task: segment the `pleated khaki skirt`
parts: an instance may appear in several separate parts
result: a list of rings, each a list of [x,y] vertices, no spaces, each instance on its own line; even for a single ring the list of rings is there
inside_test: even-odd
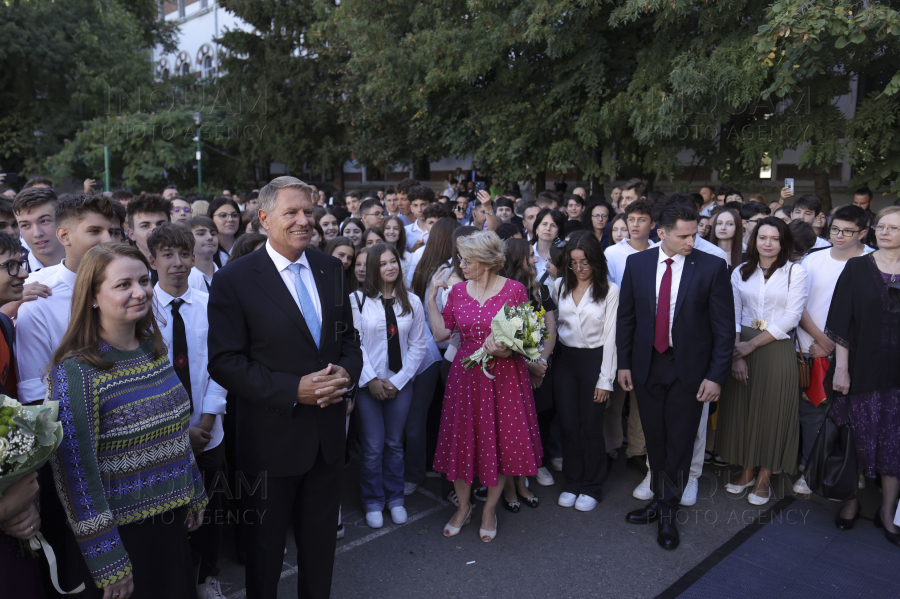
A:
[[[719,403],[715,450],[726,462],[748,468],[762,467],[777,472],[782,470],[790,474],[796,474],[799,442],[799,415],[798,410],[799,376],[793,343],[788,339],[774,341],[755,350],[745,358],[748,368],[748,385],[743,385],[730,375]],[[741,341],[749,341],[762,332],[742,326]]]

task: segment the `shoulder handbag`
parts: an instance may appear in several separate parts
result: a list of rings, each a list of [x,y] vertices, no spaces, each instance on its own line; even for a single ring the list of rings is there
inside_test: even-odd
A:
[[[854,437],[850,421],[852,417],[849,399],[847,399],[848,424],[838,426],[832,418],[833,400],[811,451],[804,474],[808,486],[815,493],[825,498],[844,501],[856,498],[858,494],[858,463]]]
[[[797,334],[797,328],[795,327],[792,331],[791,339],[796,353],[797,364],[799,373],[799,385],[800,389],[807,389],[810,385],[810,365],[806,358],[803,355],[798,343]],[[790,290],[790,286],[793,264],[792,264],[789,270],[788,291]]]

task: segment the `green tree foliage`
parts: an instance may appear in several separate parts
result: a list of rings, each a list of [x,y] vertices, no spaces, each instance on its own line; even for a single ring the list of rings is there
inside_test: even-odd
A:
[[[67,0],[63,3],[44,0],[21,0],[0,5],[0,112],[0,160],[5,171],[22,171],[28,161],[44,160],[62,150],[64,138],[72,137],[83,122],[108,114],[108,98],[124,92],[129,93],[152,82],[152,70],[149,60],[149,47],[154,44],[172,47],[174,31],[170,26],[155,20],[156,2],[152,0]]]
[[[270,0],[228,0],[223,3],[225,8],[251,25],[254,31],[231,30],[223,34],[219,42],[226,52],[220,61],[226,73],[215,82],[217,105],[230,108],[243,125],[253,127],[262,134],[245,136],[238,140],[236,150],[244,169],[249,172],[256,166],[259,181],[267,181],[269,162],[283,163],[291,172],[302,172],[305,166],[315,173],[321,163],[340,171],[348,155],[343,143],[343,129],[338,122],[335,98],[338,67],[332,64],[333,53],[322,38],[311,33],[329,18],[334,5],[322,0],[302,0],[291,2],[274,2]]]

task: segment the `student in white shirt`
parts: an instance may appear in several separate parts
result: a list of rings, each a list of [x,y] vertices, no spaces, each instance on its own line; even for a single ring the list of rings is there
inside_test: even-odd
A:
[[[382,224],[381,230],[386,242],[396,248],[400,256],[403,275],[408,285],[410,285],[415,268],[415,264],[411,253],[406,250],[405,222],[398,216],[392,215],[386,217]]]
[[[213,199],[208,208],[207,216],[214,221],[218,234],[217,238],[219,245],[218,251],[214,257],[217,265],[221,268],[228,262],[236,239],[244,232],[241,226],[241,214],[240,207],[234,199],[224,196]]]
[[[419,185],[419,181],[411,178],[408,178],[401,181],[396,187],[396,194],[399,211],[398,215],[404,222],[405,227],[411,224],[416,220],[410,209],[410,202],[408,197],[408,193],[411,188]]]
[[[625,211],[629,233],[629,237],[607,248],[604,252],[608,268],[610,281],[620,286],[624,275],[626,260],[628,256],[645,250],[651,247],[650,236],[655,229],[655,223],[653,217],[653,206],[648,200],[638,200],[629,203]]]
[[[738,227],[742,220],[737,211],[729,208],[725,208],[717,212],[712,218],[710,229],[710,243],[722,250],[730,271],[742,263],[743,246]]]
[[[559,211],[545,208],[540,210],[535,218],[531,241],[534,245],[536,257],[536,277],[541,280],[547,268],[547,263],[550,258],[550,248],[561,237],[565,224],[565,218]]]
[[[791,212],[791,216],[792,220],[802,220],[812,226],[819,215],[822,214],[822,201],[819,197],[812,194],[807,194],[799,197],[795,200]],[[814,248],[820,248],[829,247],[830,245],[826,240],[817,236]]]
[[[54,219],[57,224],[56,237],[66,253],[64,261],[43,284],[50,288],[51,294],[47,297],[23,304],[18,311],[16,349],[19,399],[24,405],[44,400],[46,393],[44,372],[68,327],[70,315],[70,306],[77,270],[84,256],[90,248],[109,241],[113,215],[111,201],[104,196],[98,195],[87,199],[73,198],[58,203],[55,207]]]
[[[412,271],[408,273],[404,270],[404,277],[408,286],[412,285],[412,277],[415,270],[424,253],[430,238],[431,231],[435,224],[442,218],[452,218],[458,227],[458,222],[443,203],[435,202],[426,207],[424,212],[425,222],[424,228],[425,233],[422,239],[424,244],[412,253],[410,259],[411,267]]]
[[[868,218],[863,209],[856,206],[845,206],[835,211],[829,233],[832,247],[814,251],[807,255],[802,263],[807,272],[808,299],[800,321],[797,336],[801,352],[808,358],[830,358],[836,345],[824,332],[826,322],[837,282],[848,260],[868,253],[859,233],[866,233]],[[826,415],[829,405],[826,401],[815,406],[805,396],[802,388],[799,394],[799,414],[801,434],[802,464],[806,464],[815,440]],[[812,493],[802,475],[793,487],[795,493],[804,494]]]
[[[195,237],[183,226],[167,223],[154,230],[147,239],[151,266],[158,273],[159,281],[154,288],[154,312],[157,316],[157,324],[168,349],[168,356],[178,377],[191,398],[189,437],[209,500],[206,510],[210,517],[205,525],[190,535],[190,543],[195,562],[194,567],[199,570],[198,591],[207,591],[200,596],[209,596],[209,589],[220,588],[216,578],[223,526],[222,507],[223,489],[214,487],[225,474],[225,450],[222,418],[226,411],[226,390],[212,380],[208,372],[207,336],[209,327],[207,317],[208,293],[191,287],[189,277],[194,261]]]
[[[188,220],[185,225],[192,233],[195,241],[194,250],[194,265],[190,272],[188,283],[191,287],[207,293],[210,289],[212,279],[218,268],[214,261],[214,257],[218,248],[218,234],[214,221],[206,216],[199,216]]]
[[[33,273],[43,268],[58,265],[65,256],[65,250],[58,240],[56,234],[57,227],[55,216],[58,197],[52,189],[41,187],[31,187],[20,192],[13,202],[13,207],[22,237],[29,249],[28,261],[29,271]]]
[[[403,434],[413,394],[412,380],[418,370],[426,349],[425,317],[421,299],[408,292],[400,272],[400,260],[396,249],[386,244],[376,244],[367,251],[366,277],[363,289],[353,293],[351,304],[354,326],[360,336],[363,355],[363,369],[360,377],[357,401],[361,424],[362,457],[360,474],[361,498],[366,514],[366,523],[373,528],[381,528],[383,524],[383,509],[387,507],[395,524],[403,524],[408,520],[404,504],[404,465]]]
[[[405,228],[407,240],[407,250],[413,252],[426,243],[424,237],[427,232],[424,212],[425,208],[433,202],[435,196],[434,191],[427,187],[420,185],[410,189],[408,193],[408,199],[411,213],[414,217],[414,221]]]
[[[725,487],[728,493],[738,494],[752,487],[748,500],[753,505],[765,505],[773,496],[769,479],[774,471],[795,474],[799,439],[799,423],[796,400],[799,383],[795,351],[791,333],[798,326],[807,298],[807,271],[801,264],[792,263],[793,241],[789,227],[777,217],[767,217],[758,224],[747,250],[747,261],[733,271],[731,278],[735,305],[736,341],[732,371],[720,401],[715,450],[726,462],[743,466],[743,472]]]
[[[604,431],[604,418],[607,407],[606,402],[613,389],[617,359],[615,345],[619,287],[609,280],[601,245],[593,235],[583,235],[567,242],[564,263],[567,269],[554,283],[554,297],[558,307],[557,334],[560,348],[553,379],[555,401],[562,433],[563,449],[563,469],[566,479],[564,490],[558,500],[559,505],[583,511],[591,511],[601,499],[602,487],[609,472]]]

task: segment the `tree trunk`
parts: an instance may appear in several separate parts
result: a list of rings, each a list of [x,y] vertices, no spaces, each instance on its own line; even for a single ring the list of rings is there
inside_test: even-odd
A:
[[[823,201],[823,210],[824,214],[829,215],[832,208],[832,200],[830,186],[829,175],[829,171],[818,166],[813,168],[814,193]]]
[[[546,190],[546,169],[541,169],[535,177],[535,195],[541,192]]]
[[[414,161],[413,168],[413,172],[412,176],[426,186],[430,183],[430,161],[426,158],[421,158]]]
[[[344,178],[343,163],[341,163],[337,166],[332,167],[332,174],[333,184],[336,191],[344,191]]]

